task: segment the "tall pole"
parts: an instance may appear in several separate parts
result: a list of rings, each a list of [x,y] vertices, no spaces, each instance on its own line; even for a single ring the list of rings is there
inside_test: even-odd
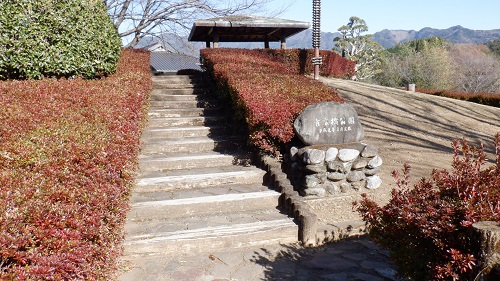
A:
[[[321,32],[320,28],[321,18],[321,0],[313,0],[313,39],[312,37],[314,52],[314,57],[312,60],[314,67],[314,79],[318,81],[319,77],[320,66],[322,63],[322,59],[319,52],[320,48],[320,40]]]

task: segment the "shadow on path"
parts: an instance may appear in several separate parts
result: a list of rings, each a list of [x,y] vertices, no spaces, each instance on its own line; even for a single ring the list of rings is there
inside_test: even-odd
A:
[[[396,277],[396,272],[388,257],[388,252],[379,247],[370,240],[366,235],[362,237],[354,237],[331,243],[315,248],[305,248],[290,246],[286,246],[281,249],[279,253],[272,255],[270,253],[260,254],[256,252],[252,261],[260,265],[265,268],[265,280],[277,280],[275,281],[296,280],[312,281],[321,280],[336,280],[340,281],[355,280],[377,281],[378,280],[398,280]],[[268,258],[273,255],[276,258]]]

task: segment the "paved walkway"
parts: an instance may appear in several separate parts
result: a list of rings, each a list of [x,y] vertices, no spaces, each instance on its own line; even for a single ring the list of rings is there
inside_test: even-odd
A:
[[[201,255],[191,256],[187,255],[180,258],[165,259],[159,260],[153,256],[143,259],[141,265],[143,269],[155,273],[156,279],[147,279],[154,281],[224,281],[247,281],[268,280],[285,281],[289,280],[306,281],[346,281],[350,280],[373,281],[396,280],[396,272],[388,258],[388,252],[381,249],[366,237],[351,238],[316,248],[303,248],[296,244],[277,246],[269,246],[258,248],[208,253]]]

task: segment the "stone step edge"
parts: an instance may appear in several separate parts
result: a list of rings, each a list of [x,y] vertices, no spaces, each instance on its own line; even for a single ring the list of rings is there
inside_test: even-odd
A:
[[[195,204],[214,203],[227,202],[242,201],[250,199],[265,198],[278,196],[276,191],[263,191],[261,192],[242,193],[234,194],[229,194],[209,196],[168,200],[133,203],[131,207],[135,209],[142,208],[160,207],[171,206],[178,206]]]
[[[327,243],[337,241],[348,238],[356,236],[363,236],[368,234],[368,228],[365,222],[360,220],[355,220],[353,221],[337,222],[330,224],[319,224],[318,227],[316,237],[316,243],[315,245],[319,246]]]
[[[136,181],[136,185],[140,187],[165,183],[171,183],[189,181],[204,181],[210,179],[216,179],[220,177],[227,178],[234,177],[243,176],[247,175],[253,171],[234,171],[232,172],[212,173],[193,175],[180,175],[170,176],[156,177],[140,178]]]
[[[269,231],[274,231],[278,228],[296,227],[296,224],[291,219],[287,218],[287,219],[274,220],[270,221],[261,221],[252,223],[236,224],[202,228],[169,232],[150,234],[136,235],[128,238],[130,241],[123,242],[124,246],[135,244],[148,244],[158,242],[180,240],[190,240],[211,239],[209,238],[218,239],[225,237],[237,236],[241,234],[256,233],[261,233]]]
[[[144,132],[150,133],[159,132],[180,131],[189,131],[217,129],[224,129],[224,126],[216,125],[212,126],[181,126],[165,127],[157,126],[145,127]]]
[[[139,161],[149,162],[153,162],[174,161],[189,161],[194,160],[192,161],[199,160],[197,161],[208,160],[235,159],[235,155],[223,154],[216,152],[210,151],[206,153],[189,153],[183,154],[179,153],[165,154],[143,154],[139,156]]]
[[[282,171],[281,164],[276,159],[259,152],[260,163],[260,167],[267,172],[266,176],[269,183],[275,190],[281,193],[279,200],[279,207],[281,208],[298,222],[299,230],[298,239],[305,247],[315,247],[330,241],[335,241],[354,236],[364,235],[368,233],[368,229],[363,221],[340,222],[333,225],[320,225],[318,218],[307,204],[304,197],[300,196],[289,180],[285,172]]]

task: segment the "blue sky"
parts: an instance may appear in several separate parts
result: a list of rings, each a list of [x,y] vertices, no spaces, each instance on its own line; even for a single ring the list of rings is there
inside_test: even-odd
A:
[[[411,1],[403,0],[355,0],[351,1],[329,0],[321,0],[322,14],[321,31],[334,32],[341,26],[348,22],[349,17],[356,16],[365,20],[369,28],[368,34],[374,33],[386,29],[395,30],[399,29],[406,30],[419,30],[426,27],[443,29],[458,25],[471,29],[480,30],[500,29],[500,0],[478,0],[474,1],[454,0],[415,0]],[[275,0],[270,5],[271,9],[277,9],[285,4],[292,3],[292,5],[288,10],[276,17],[286,19],[312,22],[312,0]]]

